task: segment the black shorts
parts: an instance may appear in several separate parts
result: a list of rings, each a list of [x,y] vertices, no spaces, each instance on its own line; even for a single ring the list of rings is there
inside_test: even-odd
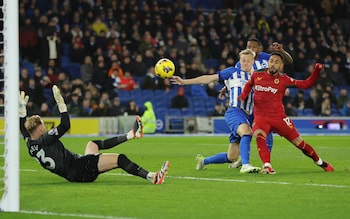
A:
[[[85,155],[75,160],[72,167],[74,170],[74,176],[72,176],[70,181],[75,182],[91,182],[95,181],[99,174],[100,174],[98,170],[98,163],[100,155],[101,154],[88,154],[90,155]]]

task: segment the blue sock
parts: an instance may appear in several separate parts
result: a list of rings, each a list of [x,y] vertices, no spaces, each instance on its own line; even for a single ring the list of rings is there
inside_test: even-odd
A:
[[[205,165],[210,164],[215,164],[226,163],[230,162],[227,157],[227,152],[221,152],[223,153],[219,153],[215,155],[208,157],[207,156],[204,160],[204,163]]]
[[[239,146],[240,148],[240,152],[242,163],[243,164],[249,164],[250,162],[250,144],[252,137],[251,135],[243,135],[241,138]]]
[[[268,148],[270,152],[272,152],[273,142],[273,133],[271,132],[267,135],[266,139],[266,143]]]

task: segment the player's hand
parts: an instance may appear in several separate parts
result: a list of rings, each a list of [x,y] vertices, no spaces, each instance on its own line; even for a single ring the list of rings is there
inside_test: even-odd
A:
[[[26,107],[29,100],[29,96],[24,94],[26,93],[23,91],[21,91],[19,97],[19,117],[24,118],[28,115],[27,114]]]
[[[280,43],[274,42],[273,43],[271,46],[272,51],[282,51],[283,49],[283,47]]]
[[[314,68],[316,68],[314,69],[320,71],[324,68],[324,64],[318,63],[316,63]]]
[[[224,99],[225,98],[225,94],[227,90],[226,86],[222,87],[219,91],[218,96],[220,99]]]
[[[237,99],[239,102],[243,101],[243,99],[242,95],[239,95]]]
[[[184,81],[181,77],[177,76],[173,76],[170,78],[170,82],[173,84],[182,85],[184,85]]]
[[[56,101],[58,108],[60,113],[67,112],[67,107],[64,101],[64,99],[60,93],[60,92],[59,88],[55,85],[53,85],[52,89],[55,101]]]

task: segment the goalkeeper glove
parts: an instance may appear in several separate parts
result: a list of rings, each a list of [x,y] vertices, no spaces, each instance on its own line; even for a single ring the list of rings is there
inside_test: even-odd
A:
[[[19,117],[21,118],[25,118],[27,116],[27,112],[26,108],[29,98],[29,96],[24,94],[26,93],[23,91],[21,91],[19,97]]]
[[[61,113],[67,112],[67,107],[61,94],[60,95],[60,91],[56,85],[55,84],[52,88],[53,93],[55,101],[56,101],[60,114]]]

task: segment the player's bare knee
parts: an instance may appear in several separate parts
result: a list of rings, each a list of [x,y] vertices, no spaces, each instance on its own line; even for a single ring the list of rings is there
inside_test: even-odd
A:
[[[263,131],[259,129],[255,131],[254,131],[253,135],[255,138],[259,138],[258,137],[266,139],[266,133]]]

